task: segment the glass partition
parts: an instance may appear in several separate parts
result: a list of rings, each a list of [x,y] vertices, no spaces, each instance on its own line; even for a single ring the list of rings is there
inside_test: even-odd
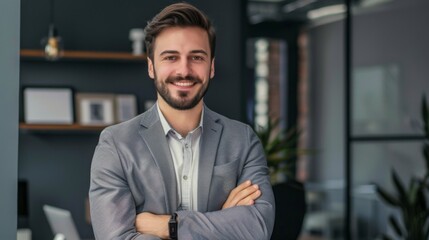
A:
[[[383,234],[387,234],[391,236],[395,236],[393,229],[388,220],[391,214],[402,223],[400,212],[386,203],[376,192],[375,187],[379,186],[396,197],[398,193],[393,183],[392,176],[394,170],[398,177],[407,190],[412,177],[417,177],[421,178],[424,176],[426,167],[421,151],[422,141],[390,141],[388,142],[362,142],[354,143],[352,149],[353,189],[352,193],[353,211],[353,220],[352,224],[354,231],[354,239],[375,239]]]
[[[429,7],[429,2],[424,0],[395,0],[373,1],[365,0],[354,6],[352,13],[352,76],[350,89],[351,95],[351,132],[352,200],[352,208],[353,220],[350,224],[354,227],[353,239],[375,239],[385,234],[397,240],[393,226],[389,217],[393,215],[398,222],[403,227],[400,211],[387,205],[380,197],[375,190],[375,184],[383,187],[387,192],[396,195],[397,191],[393,184],[392,171],[396,172],[408,192],[409,182],[412,177],[422,177],[426,170],[421,148],[423,139],[421,112],[421,101],[424,94],[429,95],[429,82],[427,78],[429,70],[426,58],[429,53],[429,32],[424,30],[429,18],[427,11]]]
[[[425,24],[429,22],[429,0],[332,0],[326,1],[284,0],[272,1],[248,0],[249,34],[261,37],[283,32],[285,37],[290,36],[290,28],[297,28],[298,55],[288,55],[287,65],[282,66],[290,72],[295,71],[291,66],[298,65],[296,78],[289,78],[288,82],[296,81],[296,86],[288,85],[287,97],[294,91],[297,95],[285,104],[285,115],[290,116],[289,110],[297,106],[296,117],[303,134],[297,148],[309,150],[308,154],[299,158],[297,169],[297,179],[305,184],[307,208],[300,239],[376,239],[385,234],[395,237],[392,227],[388,222],[391,214],[398,216],[398,212],[381,201],[375,190],[375,184],[381,185],[388,191],[393,191],[391,175],[392,169],[396,169],[402,181],[407,182],[413,176],[421,176],[424,172],[421,145],[423,138],[421,114],[421,101],[424,94],[429,98],[429,70],[427,58],[429,54],[429,33]],[[288,38],[288,48],[295,41]],[[350,4],[351,11],[347,12],[346,2]]]
[[[353,75],[352,80],[352,128],[354,136],[381,135],[411,135],[420,134],[420,104],[423,93],[428,92],[429,88],[429,70],[426,58],[429,53],[429,32],[424,30],[429,19],[427,12],[429,8],[429,2],[424,0],[369,1],[365,0],[353,9],[352,48]]]

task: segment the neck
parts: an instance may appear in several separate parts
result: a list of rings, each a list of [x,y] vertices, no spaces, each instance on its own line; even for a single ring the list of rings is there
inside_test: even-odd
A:
[[[186,110],[178,110],[173,108],[160,98],[159,97],[158,104],[160,109],[165,118],[172,128],[182,135],[182,136],[186,136],[189,132],[197,128],[200,122],[203,105],[202,99],[194,108]]]

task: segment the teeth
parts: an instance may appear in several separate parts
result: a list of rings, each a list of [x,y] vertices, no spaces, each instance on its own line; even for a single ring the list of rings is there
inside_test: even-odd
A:
[[[178,86],[187,87],[188,86],[192,86],[193,84],[193,82],[175,82],[174,84]]]

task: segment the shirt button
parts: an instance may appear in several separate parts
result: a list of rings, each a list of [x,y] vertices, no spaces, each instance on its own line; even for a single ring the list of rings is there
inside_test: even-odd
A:
[[[188,148],[188,144],[185,144],[185,148]]]
[[[185,175],[184,177],[183,175],[183,179],[186,180],[189,178]]]

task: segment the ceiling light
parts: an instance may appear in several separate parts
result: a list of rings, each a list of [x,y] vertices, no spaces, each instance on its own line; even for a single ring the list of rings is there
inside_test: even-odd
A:
[[[365,0],[361,2],[361,6],[364,7],[369,7],[374,6],[385,3],[392,1],[390,0]]]
[[[328,16],[340,14],[345,13],[346,9],[346,6],[343,4],[339,4],[337,5],[333,5],[309,11],[307,14],[307,17],[312,20]]]
[[[300,8],[302,8],[313,3],[317,1],[318,0],[300,0],[287,4],[283,7],[283,11],[286,13],[289,13],[296,10]]]

